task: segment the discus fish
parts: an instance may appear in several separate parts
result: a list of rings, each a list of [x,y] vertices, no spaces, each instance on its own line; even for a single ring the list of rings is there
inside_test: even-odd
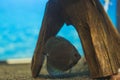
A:
[[[47,68],[48,72],[50,75],[54,75],[61,74],[70,69],[76,64],[77,64],[78,60],[82,57],[80,55],[74,46],[67,40],[61,37],[53,37],[51,38],[47,41],[45,46],[45,50],[44,52],[46,53],[47,57]]]

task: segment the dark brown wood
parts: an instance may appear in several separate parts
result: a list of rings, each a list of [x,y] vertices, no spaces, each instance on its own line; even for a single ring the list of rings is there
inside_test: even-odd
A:
[[[120,46],[120,37],[119,33],[115,29],[112,24],[110,20],[98,0],[78,0],[77,2],[73,3],[73,2],[68,5],[62,4],[62,1],[61,4],[63,7],[66,14],[65,16],[68,16],[68,21],[66,22],[71,22],[72,26],[73,24],[77,30],[79,35],[81,38],[85,54],[90,70],[91,74],[91,77],[94,78],[108,76],[112,75],[117,73],[117,71],[120,66]]]
[[[56,34],[60,29],[65,21],[68,25],[70,24],[73,25],[76,29],[78,33],[80,38],[81,38],[83,47],[85,54],[86,59],[89,66],[90,72],[92,78],[98,78],[110,76],[117,73],[118,68],[120,68],[120,35],[114,27],[111,22],[109,18],[105,12],[103,8],[98,0],[50,0],[47,5],[46,11],[45,14],[43,21],[42,27],[38,41],[35,51],[33,59],[32,73],[35,78],[38,74],[41,68],[42,62],[43,48],[46,41],[52,36],[56,35]]]
[[[120,31],[120,0],[117,0],[117,26],[119,33]]]
[[[34,56],[33,57],[31,66],[32,74],[33,77],[37,77],[41,69],[44,59],[44,53],[43,55],[44,46],[47,40],[51,37],[55,36],[60,29],[64,23],[64,22],[60,14],[60,9],[61,11],[60,7],[59,7],[53,2],[51,1],[47,3],[46,8],[46,9],[43,20],[42,25],[39,36],[36,47],[34,52]]]

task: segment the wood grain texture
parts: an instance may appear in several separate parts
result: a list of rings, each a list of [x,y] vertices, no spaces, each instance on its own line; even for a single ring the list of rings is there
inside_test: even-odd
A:
[[[80,38],[81,38],[83,47],[85,54],[92,78],[98,78],[103,77],[110,76],[117,73],[117,71],[120,66],[120,35],[114,27],[109,18],[105,12],[103,8],[98,0],[50,0],[47,4],[45,13],[42,26],[38,40],[38,42],[34,53],[32,70],[33,76],[34,77],[36,77],[38,74],[41,68],[40,66],[41,66],[44,59],[43,58],[43,50],[45,42],[52,36],[55,36],[60,29],[62,27],[63,23],[67,23],[69,25],[73,25],[76,29],[78,33]]]
[[[44,56],[43,49],[44,51],[44,46],[47,40],[51,37],[55,36],[62,26],[64,22],[61,17],[60,14],[60,9],[55,3],[51,1],[52,2],[47,3],[46,8],[46,9],[43,20],[40,32],[37,43],[34,53],[34,56],[33,57],[31,66],[32,74],[33,77],[37,77],[39,73],[41,70],[42,65],[44,60]]]
[[[77,30],[80,37],[82,41],[83,46],[85,54],[89,67],[91,73],[91,77],[93,78],[97,78],[102,77],[109,76],[117,73],[117,71],[120,66],[120,37],[119,33],[115,29],[109,18],[105,12],[103,8],[98,0],[77,0],[79,1],[73,4],[74,3],[72,3],[68,5],[67,6],[63,4],[63,7],[65,12],[69,18],[70,19],[66,22],[71,22],[72,26],[73,24]]]

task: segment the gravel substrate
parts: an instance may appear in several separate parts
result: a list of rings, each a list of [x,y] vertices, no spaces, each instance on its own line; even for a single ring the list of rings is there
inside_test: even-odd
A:
[[[52,77],[49,76],[46,70],[46,67],[44,63],[42,70],[41,69],[41,73],[40,76],[38,78],[34,79],[33,79],[31,75],[30,64],[11,64],[13,65],[5,64],[0,64],[0,80],[54,80],[52,79],[57,80],[93,80],[89,78],[89,73],[87,65],[84,60],[85,59],[81,59],[76,66],[72,69],[71,73],[68,73],[64,75]]]

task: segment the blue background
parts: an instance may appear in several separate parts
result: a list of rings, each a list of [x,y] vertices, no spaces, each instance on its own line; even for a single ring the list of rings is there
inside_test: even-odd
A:
[[[14,58],[31,58],[33,54],[35,47],[37,41],[38,35],[40,28],[43,17],[45,7],[47,0],[0,0],[0,60],[4,60]],[[73,26],[68,27],[66,24],[64,26],[58,34],[59,35],[64,37],[70,41],[77,49],[82,56],[84,54],[82,48],[78,35]],[[114,25],[116,26],[116,0],[110,0],[109,8],[107,12],[111,19]],[[104,0],[100,0],[103,6],[105,6],[105,4]]]

